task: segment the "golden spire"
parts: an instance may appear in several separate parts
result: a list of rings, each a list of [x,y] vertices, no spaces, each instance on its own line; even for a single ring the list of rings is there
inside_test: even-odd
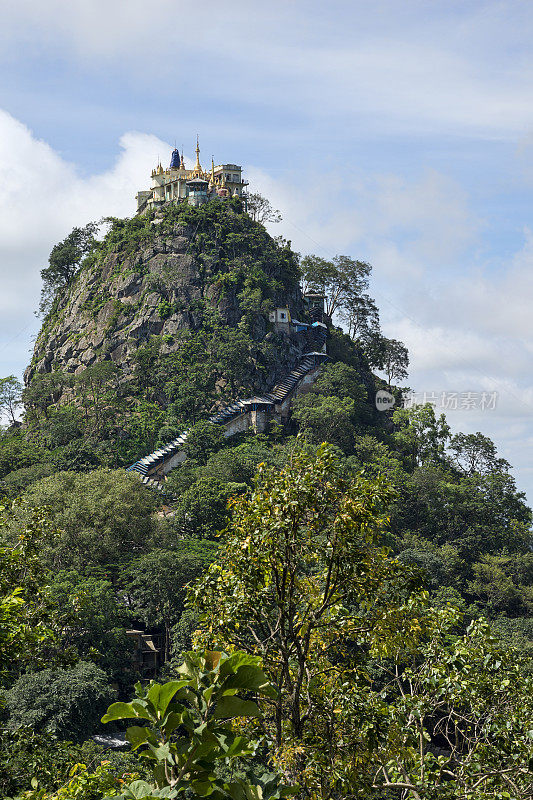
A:
[[[196,172],[200,175],[202,172],[202,168],[200,164],[199,157],[200,152],[198,136],[197,134],[196,156],[195,172]]]
[[[212,157],[211,176],[211,181],[213,185],[215,182],[214,163],[214,158]]]

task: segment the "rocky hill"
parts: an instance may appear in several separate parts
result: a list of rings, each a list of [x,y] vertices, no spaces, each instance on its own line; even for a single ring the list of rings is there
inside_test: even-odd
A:
[[[295,257],[287,243],[273,240],[263,227],[244,214],[239,200],[224,203],[216,200],[201,208],[167,205],[156,212],[124,220],[113,220],[108,234],[84,262],[75,280],[58,295],[37,339],[32,360],[24,378],[28,387],[39,376],[58,373],[73,377],[99,362],[112,362],[117,368],[118,381],[123,384],[133,381],[142,348],[151,347],[160,361],[179,351],[201,332],[200,345],[206,348],[203,358],[217,361],[218,387],[223,388],[227,381],[219,352],[224,343],[238,350],[241,361],[237,382],[242,388],[260,390],[272,384],[298,357],[307,346],[304,340],[276,334],[267,320],[270,308],[289,305],[293,314],[301,317],[304,313]]]

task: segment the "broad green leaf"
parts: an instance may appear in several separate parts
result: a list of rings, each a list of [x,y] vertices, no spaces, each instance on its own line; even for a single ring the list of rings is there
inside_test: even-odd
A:
[[[116,702],[109,707],[106,713],[100,720],[104,723],[121,719],[134,718],[138,716],[131,703]]]
[[[210,702],[212,695],[215,689],[215,685],[212,685],[203,691],[202,695],[204,699],[207,704]]]
[[[147,708],[144,701],[132,700],[131,705],[137,717],[151,721],[155,721],[154,717]]]
[[[159,698],[161,690],[161,684],[154,682],[149,685],[147,694],[147,698],[152,704],[157,713],[159,704]]]
[[[276,689],[271,684],[268,678],[260,667],[253,665],[242,665],[237,670],[235,674],[229,676],[223,684],[223,690],[232,688],[241,689],[254,689],[259,691],[266,696],[274,698],[277,696]]]
[[[134,798],[137,800],[145,800],[145,798],[151,798],[156,796],[152,793],[156,790],[144,780],[137,780],[128,785],[124,797]]]
[[[245,792],[245,796],[246,800],[263,800],[263,792],[261,786],[257,785],[251,785],[246,787]]]
[[[249,800],[261,800],[263,794],[248,794],[248,790],[252,787],[242,785],[242,783],[233,782],[225,784],[225,788],[228,795],[233,800]],[[261,793],[260,787],[253,787],[258,789]]]
[[[168,742],[159,746],[155,746],[148,742],[148,746],[153,754],[154,758],[158,761],[161,762],[166,760],[170,754],[170,745]]]
[[[247,701],[235,696],[224,696],[216,706],[214,714],[214,719],[222,719],[238,717],[255,717],[260,716],[260,712],[256,703],[252,701]]]
[[[177,728],[178,728],[181,723],[182,725],[183,713],[172,712],[167,716],[164,727],[165,735],[168,736]]]
[[[187,685],[187,681],[183,680],[179,681],[171,681],[158,686],[159,691],[154,693],[153,698],[151,695],[151,688],[147,695],[162,718],[165,714],[168,706],[176,694],[182,688]]]
[[[134,749],[136,749],[143,744],[150,740],[156,741],[154,734],[150,730],[149,728],[138,726],[132,726],[127,728],[126,738],[132,745]]]
[[[226,676],[235,673],[241,666],[248,665],[256,665],[258,661],[257,658],[241,651],[239,651],[224,659],[220,665],[219,671],[221,676]]]
[[[237,736],[231,743],[227,749],[225,753],[225,757],[233,757],[251,754],[254,750],[246,738],[241,736]]]
[[[212,782],[208,780],[199,780],[197,781],[191,781],[191,788],[195,791],[197,795],[203,797],[211,795],[215,787],[214,787]]]

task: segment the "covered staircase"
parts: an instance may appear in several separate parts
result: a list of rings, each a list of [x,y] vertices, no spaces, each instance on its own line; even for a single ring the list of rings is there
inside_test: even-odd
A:
[[[296,367],[292,370],[266,394],[249,398],[236,400],[209,418],[210,423],[224,426],[225,431],[224,435],[228,437],[249,427],[253,427],[252,421],[254,412],[263,412],[271,416],[281,412],[282,408],[290,399],[296,390],[308,376],[320,367],[329,358],[325,352],[312,351],[304,354]],[[131,465],[127,471],[138,473],[146,486],[164,492],[164,476],[177,466],[179,462],[185,460],[184,447],[188,434],[187,429],[169,443]],[[235,422],[247,415],[249,419],[243,420],[244,425],[236,429]]]

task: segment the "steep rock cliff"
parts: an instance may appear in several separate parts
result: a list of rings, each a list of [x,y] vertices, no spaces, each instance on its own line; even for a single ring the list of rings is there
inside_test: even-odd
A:
[[[31,385],[37,376],[52,373],[75,376],[100,361],[111,361],[116,365],[119,384],[126,385],[133,380],[141,349],[156,345],[159,361],[179,352],[191,337],[203,332],[207,359],[226,336],[240,334],[241,368],[238,383],[258,391],[273,383],[309,345],[305,338],[275,333],[267,319],[270,308],[288,305],[293,314],[302,317],[304,311],[294,256],[287,243],[273,240],[262,227],[244,214],[239,201],[214,201],[200,208],[168,205],[154,213],[125,220],[113,220],[109,231],[96,250],[87,257],[74,281],[60,293],[46,319],[36,342],[32,361],[25,374],[26,385]],[[229,379],[222,368],[218,386],[223,387]]]

